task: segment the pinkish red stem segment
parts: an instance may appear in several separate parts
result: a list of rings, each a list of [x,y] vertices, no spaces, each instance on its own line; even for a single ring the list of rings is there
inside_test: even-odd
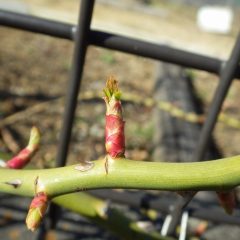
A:
[[[36,195],[33,199],[30,205],[30,206],[26,220],[26,224],[29,230],[34,231],[37,229],[41,222],[47,209],[48,205],[48,199],[47,195],[43,192],[40,192],[36,194]]]
[[[106,88],[103,90],[105,94],[104,100],[105,100],[107,110],[106,111],[106,119],[105,138],[105,142],[106,150],[109,156],[113,159],[119,158],[120,157],[124,157],[125,149],[125,145],[124,126],[125,122],[123,121],[122,112],[122,107],[120,99],[121,95],[121,94],[118,88],[118,84],[115,78],[111,76],[112,77],[109,77],[106,84]]]
[[[15,156],[13,158],[6,162],[6,167],[9,168],[16,169],[20,169],[27,165],[39,147],[40,138],[40,134],[38,128],[34,127],[31,130],[30,137],[28,145]]]

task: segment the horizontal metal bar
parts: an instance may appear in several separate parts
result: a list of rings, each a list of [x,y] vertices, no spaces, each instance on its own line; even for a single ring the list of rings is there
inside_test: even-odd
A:
[[[107,33],[98,31],[92,31],[91,35],[90,43],[94,45],[104,47],[109,49],[116,50],[140,56],[162,61],[180,65],[186,67],[193,68],[210,72],[218,74],[221,69],[222,63],[220,60],[205,56],[188,52],[164,45],[150,43],[148,42],[139,40],[117,35]]]
[[[60,23],[56,21],[48,20],[41,18],[23,14],[15,13],[13,12],[0,10],[0,25],[19,29],[36,33],[44,34],[47,35],[60,38],[73,40],[73,30],[72,32],[73,25],[64,23]]]
[[[90,44],[109,49],[116,50],[141,56],[153,59],[176,64],[186,67],[193,68],[219,74],[223,66],[224,62],[216,58],[210,57],[181,50],[165,45],[155,44],[144,41],[108,33],[91,30],[88,42]],[[51,20],[48,20],[38,17],[0,10],[0,25],[16,28],[28,31],[65,39],[72,40],[74,39],[76,26],[75,25],[63,23]],[[240,67],[239,65],[235,76],[240,78]]]

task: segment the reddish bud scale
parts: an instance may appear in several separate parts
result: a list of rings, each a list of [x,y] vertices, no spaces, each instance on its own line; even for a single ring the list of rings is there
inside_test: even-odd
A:
[[[125,145],[124,126],[124,122],[121,117],[114,115],[111,114],[106,116],[106,121],[105,136],[105,140],[106,150],[109,155],[113,158],[122,157],[124,156],[125,149]]]
[[[38,228],[47,209],[48,203],[48,199],[47,195],[43,192],[39,192],[34,198],[31,203],[30,206],[30,207],[26,220],[27,227],[32,231],[34,231]]]
[[[114,77],[110,76],[107,81],[106,86],[107,87],[103,90],[105,94],[105,95],[104,99],[106,104],[106,117],[105,138],[105,142],[106,150],[109,156],[112,158],[124,157],[125,149],[124,123],[122,115],[122,108],[120,98],[121,94],[118,88],[118,84]]]
[[[30,205],[30,209],[33,208],[38,208],[38,207],[40,208],[45,205],[45,204],[48,200],[47,195],[43,192],[39,192],[34,198],[31,203]]]
[[[228,192],[217,192],[218,198],[220,202],[220,203],[226,212],[226,213],[231,214],[232,214],[234,209],[236,206],[236,200],[234,191],[230,191]]]
[[[16,169],[20,169],[24,167],[30,160],[32,156],[33,152],[31,151],[27,148],[26,148],[22,150],[18,155],[14,157],[6,163],[6,166],[9,168]]]

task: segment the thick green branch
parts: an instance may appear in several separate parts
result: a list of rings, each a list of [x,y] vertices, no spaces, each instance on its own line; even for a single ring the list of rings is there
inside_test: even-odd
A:
[[[105,159],[93,161],[93,167],[76,165],[60,168],[40,170],[22,170],[0,169],[0,192],[6,192],[20,195],[33,196],[37,182],[38,189],[42,187],[49,197],[51,197],[88,189],[113,188],[148,189],[153,189],[174,191],[187,190],[219,190],[230,189],[240,185],[240,156],[233,157],[219,160],[191,163],[172,163],[142,162],[124,159],[108,160],[108,174],[106,174],[105,167]]]

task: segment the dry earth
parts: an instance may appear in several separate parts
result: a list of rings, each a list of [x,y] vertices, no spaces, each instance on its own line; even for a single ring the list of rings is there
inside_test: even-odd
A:
[[[0,36],[1,40],[0,51],[0,96],[1,100],[0,111],[2,120],[17,112],[23,111],[21,118],[6,126],[15,137],[15,141],[21,148],[26,143],[31,126],[35,125],[39,127],[42,133],[42,147],[32,163],[38,167],[52,167],[55,159],[64,105],[62,100],[50,100],[53,97],[65,96],[69,80],[69,76],[73,47],[72,42],[1,27]],[[135,1],[129,1],[129,8],[97,4],[94,11],[93,28],[114,32],[158,43],[166,42],[174,46],[188,50],[226,59],[230,52],[236,36],[236,26],[228,36],[204,33],[199,30],[195,23],[195,17],[196,9],[189,6],[184,8],[169,4],[163,1],[157,7],[157,11],[150,7],[150,15],[135,8]],[[94,47],[88,49],[81,94],[85,91],[101,92],[107,76],[113,73],[118,79],[123,92],[132,93],[142,96],[151,96],[156,69],[156,61],[121,53]],[[104,113],[105,109],[103,101],[99,98],[99,101],[79,103],[77,108],[68,163],[74,163],[80,160],[92,160],[104,155]],[[125,104],[124,109],[124,114],[126,121],[127,156],[137,160],[150,160],[153,148],[152,139],[154,131],[152,116],[152,108],[145,107],[137,104]],[[44,17],[75,23],[77,18],[78,8],[78,1],[48,0],[25,0],[30,13]],[[239,154],[239,130],[218,124],[214,136],[225,157]],[[207,111],[213,93],[218,81],[216,76],[208,73],[197,71],[191,71],[197,91],[204,103]],[[224,106],[224,111],[234,117],[239,118],[239,94],[240,86],[236,80],[231,88]],[[0,142],[0,151],[10,153],[9,145],[13,141],[7,142],[2,138]],[[33,106],[49,99],[42,109],[35,112],[31,110]],[[236,17],[235,22],[240,21]]]
[[[71,42],[23,32],[5,28],[1,28],[1,53],[0,57],[1,69],[1,92],[12,95],[3,99],[1,107],[2,117],[6,117],[17,111],[25,109],[42,100],[42,99],[35,100],[34,93],[47,97],[65,95],[67,86],[73,46]],[[136,8],[135,1],[129,1],[128,7],[123,3],[117,7],[107,4],[96,4],[93,17],[93,28],[102,29],[155,42],[168,42],[175,46],[218,57],[226,58],[231,50],[236,34],[236,26],[230,35],[219,35],[200,32],[195,23],[196,9],[190,6],[183,8],[177,5],[171,5],[163,1],[155,8],[149,7],[147,13]],[[87,56],[86,65],[84,73],[82,90],[96,91],[101,92],[106,78],[110,73],[118,77],[123,91],[135,93],[143,96],[151,96],[152,85],[155,75],[155,67],[156,61],[94,47],[90,47]],[[92,112],[93,103],[89,103],[78,106],[73,136],[73,140],[76,144],[72,145],[70,153],[71,162],[80,159],[93,159],[104,154],[102,139],[104,134],[104,108],[103,103],[96,103]],[[16,132],[18,136],[24,136],[26,142],[26,135],[31,125],[35,124],[41,127],[43,135],[43,142],[41,158],[43,163],[50,162],[55,156],[58,134],[61,128],[60,120],[63,110],[63,104],[53,100],[44,111],[30,115],[26,114],[24,119],[11,125]],[[140,159],[145,159],[150,157],[153,128],[151,117],[151,109],[143,108],[142,106],[128,105],[125,110],[125,117],[127,121],[127,142],[130,157],[138,158],[140,151]],[[32,1],[24,0],[27,8],[31,14],[68,22],[76,22],[78,10],[78,1],[61,1],[51,0]],[[239,154],[238,145],[238,130],[218,124],[215,134],[218,143],[226,156]],[[196,86],[200,96],[206,104],[206,111],[217,83],[217,76],[199,71],[192,72]],[[233,116],[238,117],[239,83],[235,81],[223,109]],[[21,145],[25,142],[19,140]],[[3,145],[3,150],[7,148]]]

